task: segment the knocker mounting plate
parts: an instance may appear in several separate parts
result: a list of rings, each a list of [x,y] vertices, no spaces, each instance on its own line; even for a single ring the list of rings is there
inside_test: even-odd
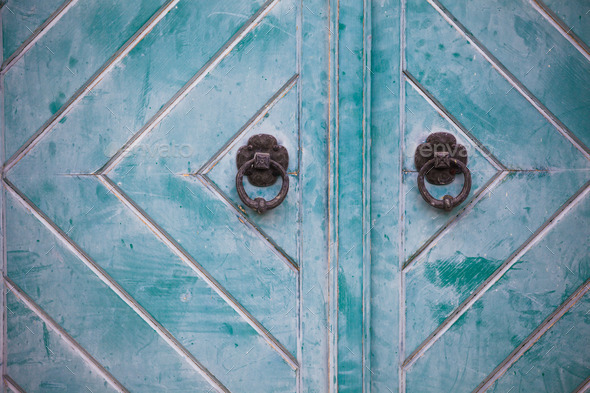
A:
[[[418,172],[428,162],[433,159],[436,159],[436,165],[425,174],[426,179],[430,184],[439,185],[446,185],[453,182],[456,174],[462,172],[461,168],[455,165],[449,165],[449,159],[457,159],[467,166],[467,151],[464,146],[456,143],[456,138],[451,134],[444,132],[438,132],[429,135],[424,143],[420,144],[416,149],[414,159],[415,165]]]
[[[289,158],[288,152],[286,148],[278,144],[276,138],[270,135],[264,134],[259,134],[249,138],[247,145],[243,146],[238,150],[236,160],[238,170],[247,162],[255,158],[256,153],[264,153],[258,155],[258,160],[265,160],[269,159],[278,163],[283,168],[288,168]],[[276,168],[268,165],[268,162],[255,162],[254,165],[246,170],[245,175],[251,184],[258,187],[265,187],[273,185],[282,174]]]

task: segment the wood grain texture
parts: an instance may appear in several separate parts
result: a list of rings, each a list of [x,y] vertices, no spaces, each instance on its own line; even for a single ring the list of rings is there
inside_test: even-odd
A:
[[[95,392],[115,392],[120,391],[117,387],[113,387],[85,362],[76,351],[69,347],[59,335],[21,302],[15,297],[14,290],[7,295],[8,325],[8,344],[7,355],[10,362],[7,366],[7,372],[13,380],[18,381],[21,388],[25,391],[31,392],[38,391],[61,391],[76,390],[83,387]]]
[[[555,0],[545,0],[544,2],[545,6],[559,18],[567,28],[565,33],[575,33],[586,45],[590,45],[590,28],[589,24],[590,12],[590,7],[585,1],[578,1],[562,2]]]
[[[11,286],[0,301],[3,311],[2,383],[14,391],[152,391],[421,393],[442,392],[569,392],[587,389],[590,372],[587,351],[579,350],[590,340],[588,312],[590,185],[590,64],[588,60],[587,4],[583,1],[500,0],[463,2],[452,0],[231,0],[220,2],[177,0],[7,2],[0,9],[2,40],[2,217],[3,285]],[[473,186],[468,200],[450,212],[434,210],[422,200],[417,190],[413,151],[431,132],[451,132],[468,150]],[[260,216],[243,205],[235,189],[236,150],[259,132],[274,135],[289,152],[289,196],[279,207]],[[449,186],[428,188],[436,197],[459,192],[462,175]],[[272,198],[281,184],[262,190],[245,184],[250,195]]]
[[[14,262],[10,274],[38,305],[130,391],[325,391],[328,383],[327,346],[328,261],[327,256],[327,171],[317,175],[327,157],[328,85],[321,77],[329,73],[328,53],[327,8],[318,2],[309,13],[295,2],[271,0],[216,3],[181,1],[159,19],[80,99],[72,103],[66,116],[37,138],[5,173],[6,183],[19,201],[10,200],[11,225],[44,227],[57,238],[57,244],[37,246],[61,251],[56,262],[31,249],[35,232],[20,239],[12,226],[10,258],[23,248],[25,263]],[[259,216],[245,210],[234,192],[235,148],[254,132],[274,134],[289,151],[291,184],[289,199],[269,215]],[[75,23],[66,16],[36,42],[40,43],[62,25]],[[35,273],[41,259],[51,273]],[[98,36],[95,51],[108,52]],[[51,72],[62,77],[57,65],[48,63]],[[11,213],[24,207],[34,215]],[[135,15],[122,9],[123,18]],[[302,124],[311,131],[301,135]],[[34,47],[19,62],[27,60]],[[327,59],[318,67],[317,58]],[[122,336],[117,341],[108,333]]]
[[[64,3],[68,3],[71,1],[59,0],[51,0],[40,2],[33,0],[23,1],[5,1],[0,10],[0,16],[2,20],[3,52],[3,59],[8,60],[13,54],[29,37],[37,32],[52,14],[59,13]]]
[[[367,152],[365,142],[369,137],[365,122],[366,110],[364,99],[365,51],[363,24],[357,22],[364,20],[366,12],[362,1],[339,1],[334,4],[337,15],[337,28],[336,85],[337,92],[336,115],[336,128],[338,157],[336,171],[337,199],[338,262],[338,392],[358,392],[364,390],[364,381],[370,369],[369,357],[362,343],[367,339],[364,334],[370,321],[364,317],[365,302],[364,293],[368,290],[364,270],[366,253],[370,252],[365,243],[365,234],[369,211],[365,208],[368,179],[364,168],[371,163],[367,159]]]
[[[77,2],[61,19],[58,24],[49,31],[9,70],[4,74],[5,98],[5,124],[12,131],[6,135],[6,152],[9,157],[54,114],[58,111],[95,71],[99,69],[156,11],[165,2],[161,0],[145,1],[140,8],[130,3],[91,1]]]
[[[401,292],[401,261],[399,257],[400,243],[400,229],[399,225],[401,177],[400,145],[401,141],[400,128],[400,102],[400,29],[401,3],[396,1],[383,2],[371,2],[371,84],[370,88],[371,94],[370,132],[371,142],[371,187],[370,198],[371,216],[370,223],[373,228],[370,232],[371,242],[371,277],[371,332],[370,373],[371,387],[370,391],[382,393],[397,392],[399,387],[399,366],[403,360],[400,353],[401,338],[399,305]]]
[[[401,33],[401,73],[391,79],[400,85],[393,91],[386,80],[371,84],[372,93],[390,87],[390,95],[400,92],[399,143],[383,147],[373,141],[373,162],[388,163],[389,177],[399,173],[402,180],[399,196],[399,248],[373,241],[373,270],[382,255],[402,260],[401,303],[391,296],[375,298],[371,306],[399,311],[399,330],[387,314],[372,321],[372,327],[390,320],[389,333],[401,337],[396,343],[384,339],[382,352],[402,350],[403,366],[391,359],[386,369],[390,377],[400,372],[398,386],[381,386],[377,391],[423,392],[472,391],[577,288],[588,279],[586,256],[588,235],[579,230],[581,222],[568,224],[568,220],[587,220],[587,187],[590,174],[584,122],[588,116],[584,98],[588,68],[584,56],[529,4],[499,1],[483,4],[411,0],[402,3],[396,26]],[[451,132],[468,148],[474,183],[470,199],[451,213],[433,210],[420,198],[415,185],[414,150],[433,131]],[[388,53],[373,52],[373,65],[391,61],[396,44],[389,36]],[[517,298],[537,299],[539,291],[555,300],[532,306],[528,303],[514,309]],[[461,176],[450,186],[429,188],[438,196],[458,191]],[[561,274],[552,274],[550,267],[561,257],[577,266],[562,267]],[[553,254],[549,239],[558,238],[570,248]],[[387,123],[373,133],[374,140],[396,128]],[[397,290],[395,282],[375,275],[373,285],[381,279],[391,293]],[[559,47],[559,53],[549,65],[543,56]],[[508,281],[512,291],[499,294],[497,288]],[[572,390],[583,382],[584,378],[572,378]],[[399,157],[401,166],[396,170],[390,154]],[[533,277],[538,268],[539,278],[509,277],[524,273]],[[523,261],[536,251],[539,255],[525,260],[532,266],[524,270]],[[371,33],[376,41],[380,35],[375,25]],[[388,200],[395,204],[395,193],[387,193]],[[559,234],[571,226],[575,234]],[[572,98],[567,110],[562,105]],[[562,77],[559,90],[553,88]],[[371,188],[383,187],[374,181]],[[374,200],[385,197],[373,194]],[[588,340],[582,335],[577,342]]]

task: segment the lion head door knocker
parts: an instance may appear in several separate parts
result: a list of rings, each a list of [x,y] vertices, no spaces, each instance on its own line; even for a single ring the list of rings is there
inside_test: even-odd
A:
[[[236,186],[239,197],[245,205],[253,209],[259,213],[263,213],[280,205],[286,197],[289,187],[289,180],[286,172],[289,162],[289,156],[286,148],[278,144],[276,138],[270,135],[264,134],[258,134],[249,138],[247,145],[243,146],[238,150],[236,159],[238,170],[236,177]],[[282,185],[278,194],[272,199],[268,201],[260,197],[254,199],[250,198],[244,188],[243,179],[245,175],[251,184],[258,187],[267,187],[276,183],[278,177],[282,177]]]

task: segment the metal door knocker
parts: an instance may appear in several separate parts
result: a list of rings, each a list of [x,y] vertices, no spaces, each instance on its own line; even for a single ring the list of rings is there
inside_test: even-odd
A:
[[[289,187],[289,180],[286,171],[288,167],[289,159],[288,153],[285,147],[278,145],[277,141],[273,136],[265,134],[260,134],[250,137],[246,146],[243,146],[238,150],[236,159],[238,170],[236,177],[236,186],[238,194],[244,204],[260,213],[274,208],[281,204],[287,195]],[[282,185],[278,194],[272,199],[268,201],[263,198],[259,197],[251,199],[244,188],[243,181],[244,174],[247,178],[252,185],[259,187],[267,187],[273,185],[279,176],[282,178]]]
[[[467,167],[467,151],[464,146],[456,143],[456,138],[451,134],[443,132],[437,132],[429,135],[425,143],[420,144],[416,150],[414,158],[416,169],[419,171],[417,180],[419,192],[425,201],[434,207],[448,211],[459,205],[466,199],[470,192],[471,188],[471,174]],[[429,183],[436,185],[446,185],[453,182],[457,173],[464,173],[464,184],[460,193],[455,197],[446,194],[441,200],[435,198],[427,191],[424,181],[425,177]]]

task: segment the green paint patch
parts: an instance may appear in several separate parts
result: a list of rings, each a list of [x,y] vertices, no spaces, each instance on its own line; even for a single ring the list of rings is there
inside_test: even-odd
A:
[[[49,106],[49,109],[52,114],[54,114],[61,108],[62,104],[62,103],[57,100],[52,102],[51,102]]]
[[[52,157],[55,156],[56,152],[56,146],[55,142],[50,142],[48,146],[49,153]]]
[[[60,92],[57,98],[49,104],[49,109],[52,114],[55,114],[63,105],[65,101],[65,94],[62,92]]]
[[[500,266],[502,261],[498,260],[492,260],[481,257],[466,257],[458,252],[455,256],[449,259],[437,262],[426,267],[424,275],[429,282],[440,288],[453,288],[456,294],[463,296],[471,293],[484,281]],[[434,319],[440,324],[450,315],[457,305],[445,298],[441,298],[438,303],[432,304],[429,309]],[[457,320],[456,325],[460,326],[465,322],[466,314]],[[477,303],[471,308],[476,309],[482,306]]]
[[[444,303],[439,303],[441,304],[431,305],[431,310],[432,314],[440,316],[438,318],[438,325],[442,324],[447,317],[454,309],[454,307],[448,304]],[[457,323],[459,322],[458,320]]]
[[[43,329],[43,338],[44,344],[46,351],[47,357],[50,358],[50,353],[49,349],[50,343],[50,339],[49,332],[45,323],[43,321],[42,325]]]
[[[459,253],[454,257],[428,266],[425,271],[425,277],[433,284],[440,288],[454,287],[457,293],[463,293],[470,292],[493,273],[501,263],[501,261],[495,260],[491,260],[481,257],[466,257]]]
[[[228,334],[233,335],[234,333],[233,327],[229,324],[227,323],[223,323],[223,325],[225,329]]]
[[[102,185],[97,185],[96,188],[96,195],[99,200],[104,202],[104,201],[108,200],[109,197],[108,192]]]
[[[514,29],[517,35],[522,38],[527,47],[529,51],[533,52],[537,49],[538,45],[538,36],[534,32],[538,31],[534,22],[529,20],[524,19],[517,15],[515,15],[514,22]]]

